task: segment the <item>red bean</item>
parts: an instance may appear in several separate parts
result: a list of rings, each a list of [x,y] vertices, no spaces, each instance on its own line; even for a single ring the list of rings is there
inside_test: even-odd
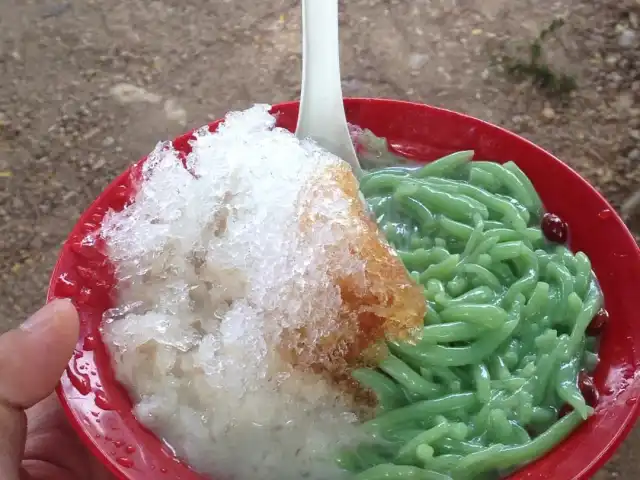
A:
[[[587,404],[592,407],[595,408],[599,400],[599,394],[594,384],[593,380],[586,371],[582,370],[578,376],[578,386]]]
[[[586,330],[586,333],[591,336],[596,336],[600,335],[608,323],[609,319],[609,313],[602,307],[594,317],[589,325]]]
[[[568,404],[564,404],[561,408],[559,412],[559,418],[563,418],[564,417],[573,411],[573,407],[572,406]]]
[[[548,240],[555,243],[564,244],[568,238],[568,225],[556,215],[551,213],[545,213],[542,218],[541,227],[543,233]]]

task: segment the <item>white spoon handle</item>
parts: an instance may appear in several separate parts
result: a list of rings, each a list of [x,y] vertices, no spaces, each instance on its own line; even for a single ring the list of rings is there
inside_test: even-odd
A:
[[[311,138],[324,148],[350,164],[357,177],[362,173],[349,133],[344,109],[340,74],[339,39],[338,0],[302,0],[303,63],[300,109],[296,131],[297,138]]]

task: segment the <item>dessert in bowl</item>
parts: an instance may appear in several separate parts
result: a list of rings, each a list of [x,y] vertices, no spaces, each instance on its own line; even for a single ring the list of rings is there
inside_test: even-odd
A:
[[[621,220],[598,193],[566,165],[524,139],[474,118],[424,105],[375,99],[350,99],[345,102],[348,121],[386,139],[396,155],[426,163],[459,151],[423,170],[407,167],[383,169],[364,177],[361,186],[368,205],[364,208],[339,160],[281,130],[274,146],[272,121],[289,132],[295,127],[297,104],[282,104],[243,122],[234,130],[228,117],[219,136],[201,130],[164,145],[113,182],[81,218],[64,247],[52,279],[49,297],[72,297],[82,316],[81,339],[58,390],[72,421],[93,452],[120,478],[201,478],[199,473],[240,478],[263,466],[263,477],[320,471],[314,478],[337,478],[334,473],[361,478],[460,478],[488,471],[525,478],[585,478],[606,460],[634,423],[637,412],[637,334],[632,296],[640,274],[638,248]],[[208,230],[233,230],[240,236],[221,244],[207,278],[192,279],[178,289],[175,265],[185,239],[202,238],[202,230],[189,231],[191,225],[210,214]],[[176,304],[159,306],[153,289],[136,287],[144,276],[162,279],[161,291],[198,304],[210,317],[197,319]],[[169,403],[176,395],[188,397],[190,385],[173,382],[191,368],[206,380],[199,398]],[[540,380],[539,362],[566,347],[547,384]],[[253,315],[266,325],[252,341],[233,343],[251,335],[239,326]],[[249,258],[262,259],[260,274],[233,278]],[[281,153],[286,143],[290,162],[264,164],[272,147]],[[509,271],[491,266],[528,256],[538,266],[529,278],[530,265],[517,259]],[[558,302],[544,308],[563,319],[548,319],[537,302],[548,297]],[[248,379],[264,379],[264,386],[245,396]],[[224,197],[242,192],[254,200],[250,204]],[[244,304],[262,309],[233,317]],[[157,250],[162,238],[172,238],[172,248]],[[376,236],[369,208],[385,236]],[[542,393],[524,385],[554,385]],[[260,302],[245,292],[267,291]],[[209,260],[192,257],[189,270]],[[410,228],[398,228],[404,211]],[[224,151],[210,164],[200,160]],[[277,236],[295,227],[295,237]],[[143,239],[135,237],[151,229],[156,233]],[[222,292],[211,307],[211,291]],[[215,203],[192,206],[204,197]],[[260,144],[258,159],[247,157]],[[175,317],[187,322],[175,331]],[[284,418],[292,430],[278,428]],[[210,215],[229,206],[226,215]],[[195,350],[212,358],[194,358]],[[269,295],[287,302],[265,301]],[[370,439],[385,438],[383,447]],[[277,472],[283,462],[292,469]]]

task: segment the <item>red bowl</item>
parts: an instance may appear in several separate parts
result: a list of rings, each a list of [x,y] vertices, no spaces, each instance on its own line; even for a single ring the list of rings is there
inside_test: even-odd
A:
[[[640,390],[640,322],[636,297],[640,284],[640,250],[622,221],[602,196],[567,165],[528,141],[503,129],[465,115],[420,104],[378,99],[347,99],[345,103],[348,121],[387,138],[396,151],[415,160],[430,161],[454,151],[474,149],[477,157],[502,162],[514,160],[533,182],[547,209],[567,221],[571,230],[571,247],[588,255],[602,287],[611,320],[603,335],[600,352],[601,361],[595,373],[595,384],[602,396],[594,415],[565,441],[544,457],[513,474],[511,479],[541,479],[574,480],[587,478],[606,462],[631,429],[638,415]],[[174,456],[164,444],[136,421],[128,395],[115,379],[108,355],[98,332],[102,314],[111,304],[110,291],[114,280],[109,263],[87,237],[98,228],[107,209],[121,210],[132,195],[131,179],[137,175],[143,159],[113,181],[81,217],[64,245],[51,278],[48,298],[71,297],[80,312],[81,334],[75,353],[62,377],[57,393],[74,427],[93,453],[120,479],[133,480],[164,478],[194,480],[202,478]],[[285,103],[273,107],[279,125],[293,131],[296,125],[298,103]],[[179,151],[188,152],[191,132],[176,139],[173,144]],[[209,126],[212,131],[218,126],[218,120]]]

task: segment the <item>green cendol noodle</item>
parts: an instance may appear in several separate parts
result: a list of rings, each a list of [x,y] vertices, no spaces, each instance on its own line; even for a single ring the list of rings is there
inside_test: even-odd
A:
[[[458,152],[422,167],[387,167],[369,173],[361,180],[361,190],[387,239],[397,250],[410,274],[423,286],[428,307],[422,340],[416,344],[390,342],[390,355],[375,369],[358,369],[352,376],[377,395],[377,416],[361,425],[370,438],[355,450],[340,453],[340,466],[355,473],[358,480],[399,479],[468,480],[500,477],[548,452],[592,413],[576,383],[579,370],[592,371],[597,361],[596,340],[584,333],[603,303],[602,295],[587,256],[546,240],[540,227],[543,205],[527,176],[513,163],[470,162],[474,152]],[[573,411],[560,419],[559,409],[567,403]]]

